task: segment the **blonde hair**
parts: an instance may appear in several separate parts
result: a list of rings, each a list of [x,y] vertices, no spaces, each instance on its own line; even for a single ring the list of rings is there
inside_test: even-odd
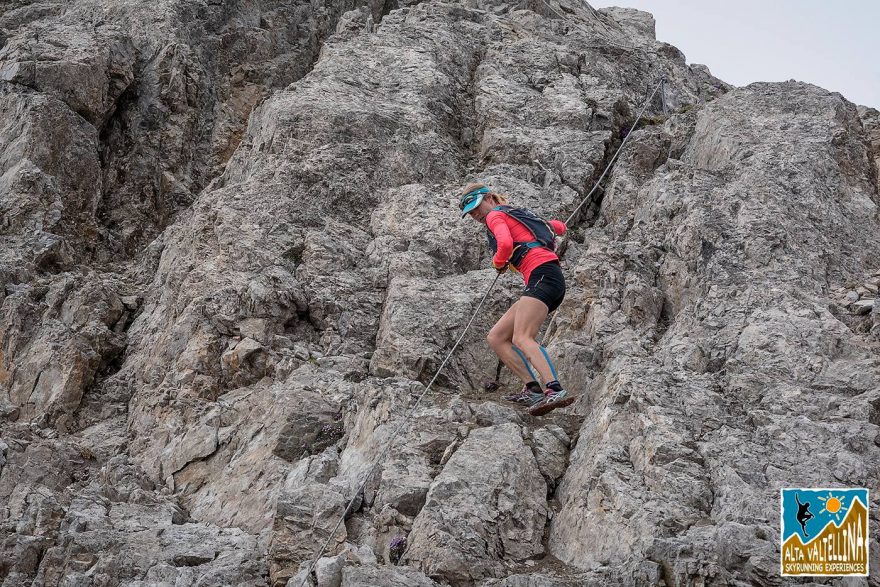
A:
[[[492,196],[498,205],[505,205],[509,204],[509,200],[506,195],[494,191],[490,189],[489,193],[486,196]],[[482,188],[488,188],[487,184],[481,183],[469,183],[462,189],[462,195],[466,195],[472,191]]]

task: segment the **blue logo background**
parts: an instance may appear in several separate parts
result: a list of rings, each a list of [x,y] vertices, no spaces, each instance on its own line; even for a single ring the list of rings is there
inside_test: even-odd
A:
[[[849,511],[854,498],[857,497],[866,508],[868,507],[868,494],[867,489],[845,489],[832,488],[828,489],[782,489],[782,540],[783,544],[792,534],[798,534],[805,544],[821,532],[830,521],[834,521],[836,525],[842,523]],[[805,526],[808,536],[805,535],[797,518],[799,507],[795,496],[803,504],[809,503],[809,511],[814,517],[805,522]],[[826,507],[827,501],[831,496],[839,499],[841,503],[840,510],[835,514],[828,512]]]

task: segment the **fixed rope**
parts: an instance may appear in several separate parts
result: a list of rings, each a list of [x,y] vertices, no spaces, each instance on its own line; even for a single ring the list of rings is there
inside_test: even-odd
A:
[[[409,423],[416,409],[435,381],[463,339],[498,280],[501,274],[497,273],[493,281],[484,295],[461,334],[425,388],[418,397],[406,415],[386,442],[377,459],[367,473],[357,490],[353,494],[341,516],[307,569],[300,586],[305,587],[318,561],[325,552],[330,542],[350,511],[357,498],[361,493],[378,466],[384,459],[393,442]],[[606,175],[633,133],[633,131],[643,116],[658,90],[666,82],[663,76],[648,98],[636,118],[631,128],[612,157],[589,193],[575,209],[565,222],[567,227],[580,209],[591,197]],[[556,312],[548,325],[541,342],[542,347]]]
[[[631,127],[616,151],[609,161],[604,170],[588,194],[574,210],[565,222],[567,229],[569,224],[583,205],[590,199],[603,180],[634,132],[639,122],[659,89],[663,87],[665,92],[665,83],[666,79],[663,75],[660,80],[644,103],[642,108]],[[548,323],[548,325],[543,334],[539,345],[543,347],[556,315],[556,310]],[[665,112],[665,95],[663,101]]]
[[[363,481],[348,503],[343,513],[316,556],[311,562],[300,586],[304,587],[311,575],[317,562],[325,552],[327,547],[348,514],[352,506],[365,487],[370,478],[384,458],[397,436],[405,429],[419,404],[427,393],[454,352],[463,339],[498,280],[501,274],[497,272],[495,278],[484,295],[461,334],[432,378],[403,419],[386,442],[376,461],[369,470]]]
[[[421,401],[427,393],[452,355],[463,339],[501,275],[499,272],[488,289],[459,337],[428,384],[418,397],[406,415],[387,441],[378,458],[370,468],[357,490],[352,496],[337,523],[320,549],[318,553],[310,563],[299,587],[304,587],[311,576],[317,562],[326,551],[327,547],[350,511],[352,506],[365,487],[378,466],[384,459],[393,442],[409,423],[411,418]],[[584,204],[590,199],[605,177],[629,139],[659,89],[665,85],[665,75],[656,86],[646,101],[630,129],[591,190],[571,214],[565,222],[567,227]],[[555,15],[568,22],[572,22],[554,9],[546,0],[541,0]],[[540,343],[543,347],[543,342],[550,330],[555,315],[555,311]],[[630,50],[637,47],[616,45],[606,37],[606,41],[613,45]],[[598,15],[594,15],[597,21],[607,30],[607,26],[602,22]],[[663,104],[666,113],[665,91],[664,87]],[[574,25],[585,32],[579,25]]]
[[[310,563],[299,587],[304,587],[311,576],[317,562],[326,551],[327,547],[348,514],[351,508],[378,466],[384,459],[393,442],[409,423],[416,409],[435,381],[463,339],[498,280],[501,274],[497,273],[493,281],[481,300],[464,329],[426,387],[421,393],[406,415],[386,442],[378,458],[370,468],[357,490],[352,496],[337,523],[331,531],[318,553]],[[650,104],[653,98],[666,81],[664,76],[648,97],[630,129],[591,190],[575,209],[565,222],[567,227],[580,209],[592,196],[614,163]],[[542,339],[541,345],[549,332],[553,320],[552,317]]]
[[[648,107],[659,89],[665,82],[665,75],[658,83],[645,102],[641,110],[623,140],[589,193],[575,209],[565,222],[566,226],[569,224],[583,205],[588,201],[599,186],[614,163],[625,145],[629,140]]]

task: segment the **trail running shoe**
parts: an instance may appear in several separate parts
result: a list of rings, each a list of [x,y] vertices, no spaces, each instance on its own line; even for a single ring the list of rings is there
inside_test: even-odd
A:
[[[544,400],[544,393],[530,391],[527,386],[524,386],[521,391],[503,396],[502,399],[506,401],[510,401],[528,407],[535,405],[535,404]]]
[[[548,389],[541,401],[533,405],[529,409],[529,414],[536,416],[541,416],[557,408],[568,406],[575,401],[576,396],[564,390],[555,391]]]

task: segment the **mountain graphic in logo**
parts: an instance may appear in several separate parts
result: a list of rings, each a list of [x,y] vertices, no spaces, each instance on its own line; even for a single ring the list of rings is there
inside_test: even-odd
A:
[[[781,574],[785,576],[835,576],[844,575],[867,576],[869,539],[868,528],[868,489],[831,489],[801,488],[781,490]]]

